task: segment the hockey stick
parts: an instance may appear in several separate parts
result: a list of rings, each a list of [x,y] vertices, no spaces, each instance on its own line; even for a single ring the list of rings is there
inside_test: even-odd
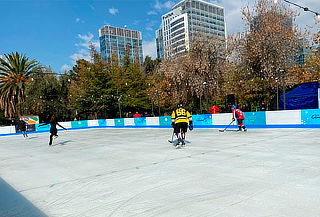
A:
[[[218,131],[220,132],[225,132],[227,128],[231,127],[230,126],[234,121],[233,119],[232,122],[231,121],[229,125],[224,128],[226,129],[220,130]]]
[[[173,131],[171,140],[168,140],[169,143],[173,143],[174,132]]]

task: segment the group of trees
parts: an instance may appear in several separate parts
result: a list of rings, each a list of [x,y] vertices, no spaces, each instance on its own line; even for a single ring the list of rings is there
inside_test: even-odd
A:
[[[5,58],[1,59],[0,88],[1,108],[4,112],[4,116],[11,118],[16,118],[23,115],[39,115],[41,120],[48,120],[52,114],[57,116],[62,120],[84,119],[91,118],[104,118],[124,117],[125,113],[130,111],[135,112],[151,111],[150,95],[147,91],[151,84],[146,82],[156,67],[157,61],[151,60],[147,57],[149,63],[145,63],[145,67],[143,68],[139,63],[133,63],[129,61],[120,61],[116,59],[109,61],[102,61],[98,53],[93,48],[91,52],[92,61],[78,60],[72,70],[63,74],[56,74],[49,69],[41,66],[38,62],[34,60],[30,61],[24,56],[18,53],[5,54]],[[146,67],[150,71],[148,75],[144,69]]]
[[[146,112],[156,114],[161,107],[161,115],[169,111],[179,102],[185,102],[193,112],[205,112],[209,105],[216,104],[224,106],[228,95],[232,95],[236,97],[238,103],[248,104],[254,106],[264,103],[270,108],[275,108],[276,87],[282,82],[286,89],[293,87],[301,83],[315,81],[319,82],[320,74],[320,52],[314,52],[302,65],[295,62],[299,48],[305,46],[308,38],[312,38],[314,44],[320,44],[319,28],[313,36],[301,31],[293,22],[297,14],[285,5],[275,5],[271,0],[258,0],[253,8],[247,7],[242,9],[243,19],[246,27],[243,32],[224,38],[209,38],[204,35],[193,35],[190,48],[185,55],[165,60],[153,60],[147,56],[144,63],[132,62],[128,56],[121,60],[113,58],[107,61],[101,60],[99,53],[91,46],[91,61],[78,60],[72,70],[59,75],[42,66],[38,62],[18,53],[6,54],[0,61],[0,121],[4,120],[3,116],[13,118],[23,115],[39,115],[42,120],[48,119],[53,113],[63,120],[94,118],[107,118],[124,117],[127,112]],[[285,70],[285,76],[281,77],[280,70]]]

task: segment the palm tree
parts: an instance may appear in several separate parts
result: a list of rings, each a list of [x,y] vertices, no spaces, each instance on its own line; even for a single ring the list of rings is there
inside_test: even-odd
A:
[[[36,60],[31,60],[23,55],[16,52],[17,53],[4,54],[4,59],[0,58],[0,109],[5,110],[5,117],[12,117],[19,116],[20,114],[19,106],[25,101],[25,93],[26,83],[30,77],[31,74],[40,72],[42,68]]]

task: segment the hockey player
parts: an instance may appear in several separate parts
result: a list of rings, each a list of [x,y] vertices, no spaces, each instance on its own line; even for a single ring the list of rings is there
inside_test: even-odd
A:
[[[174,134],[175,134],[178,140],[178,142],[176,145],[176,147],[183,146],[185,146],[185,135],[187,131],[189,124],[189,129],[193,131],[193,127],[192,118],[189,112],[185,109],[183,107],[182,103],[180,103],[176,106],[178,107],[172,112],[172,126],[174,130]]]
[[[243,122],[245,118],[244,115],[244,113],[234,105],[232,105],[231,108],[233,116],[232,120],[235,121],[237,118],[238,128],[239,126],[239,131],[242,131],[243,128],[244,131],[248,131],[247,130]]]
[[[68,130],[67,129],[60,125],[57,121],[56,117],[53,115],[51,118],[50,122],[38,125],[41,126],[45,125],[50,124],[50,135],[49,146],[51,146],[52,145],[53,137],[57,138],[58,137],[57,132],[57,125],[64,129],[64,130]]]

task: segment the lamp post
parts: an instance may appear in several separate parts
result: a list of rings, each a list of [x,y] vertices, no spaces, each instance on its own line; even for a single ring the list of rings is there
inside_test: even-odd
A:
[[[295,6],[300,8],[301,9],[302,9],[307,12],[311,12],[311,13],[315,14],[315,20],[316,18],[319,22],[320,20],[320,13],[309,9],[308,7],[305,7],[295,3],[288,0],[282,0],[287,3]],[[275,5],[276,4],[280,2],[280,0],[274,0]]]
[[[121,97],[123,96],[118,96],[118,102],[119,112],[120,118],[122,118],[121,107]]]
[[[154,105],[153,98],[151,98],[151,102],[152,110],[152,116],[154,117],[155,116],[154,113]]]
[[[276,71],[276,75],[275,79],[276,83],[276,100],[277,110],[279,110],[279,75],[278,71]]]
[[[285,77],[285,70],[281,69],[280,72],[281,77],[282,75],[282,82],[283,98],[283,110],[286,110],[286,92]]]
[[[158,115],[159,117],[161,113],[160,102],[160,97],[159,92],[161,91],[157,90],[156,91],[158,103]]]
[[[201,93],[199,98],[200,102],[200,114],[202,114],[202,95]],[[203,87],[203,90],[206,91],[206,86],[207,82],[206,81],[202,83]],[[207,95],[205,91],[206,102],[207,104]]]
[[[208,105],[208,93],[206,85],[207,85],[207,84],[206,80],[205,82],[203,82],[205,94],[205,98],[206,102],[205,101],[207,107]]]

